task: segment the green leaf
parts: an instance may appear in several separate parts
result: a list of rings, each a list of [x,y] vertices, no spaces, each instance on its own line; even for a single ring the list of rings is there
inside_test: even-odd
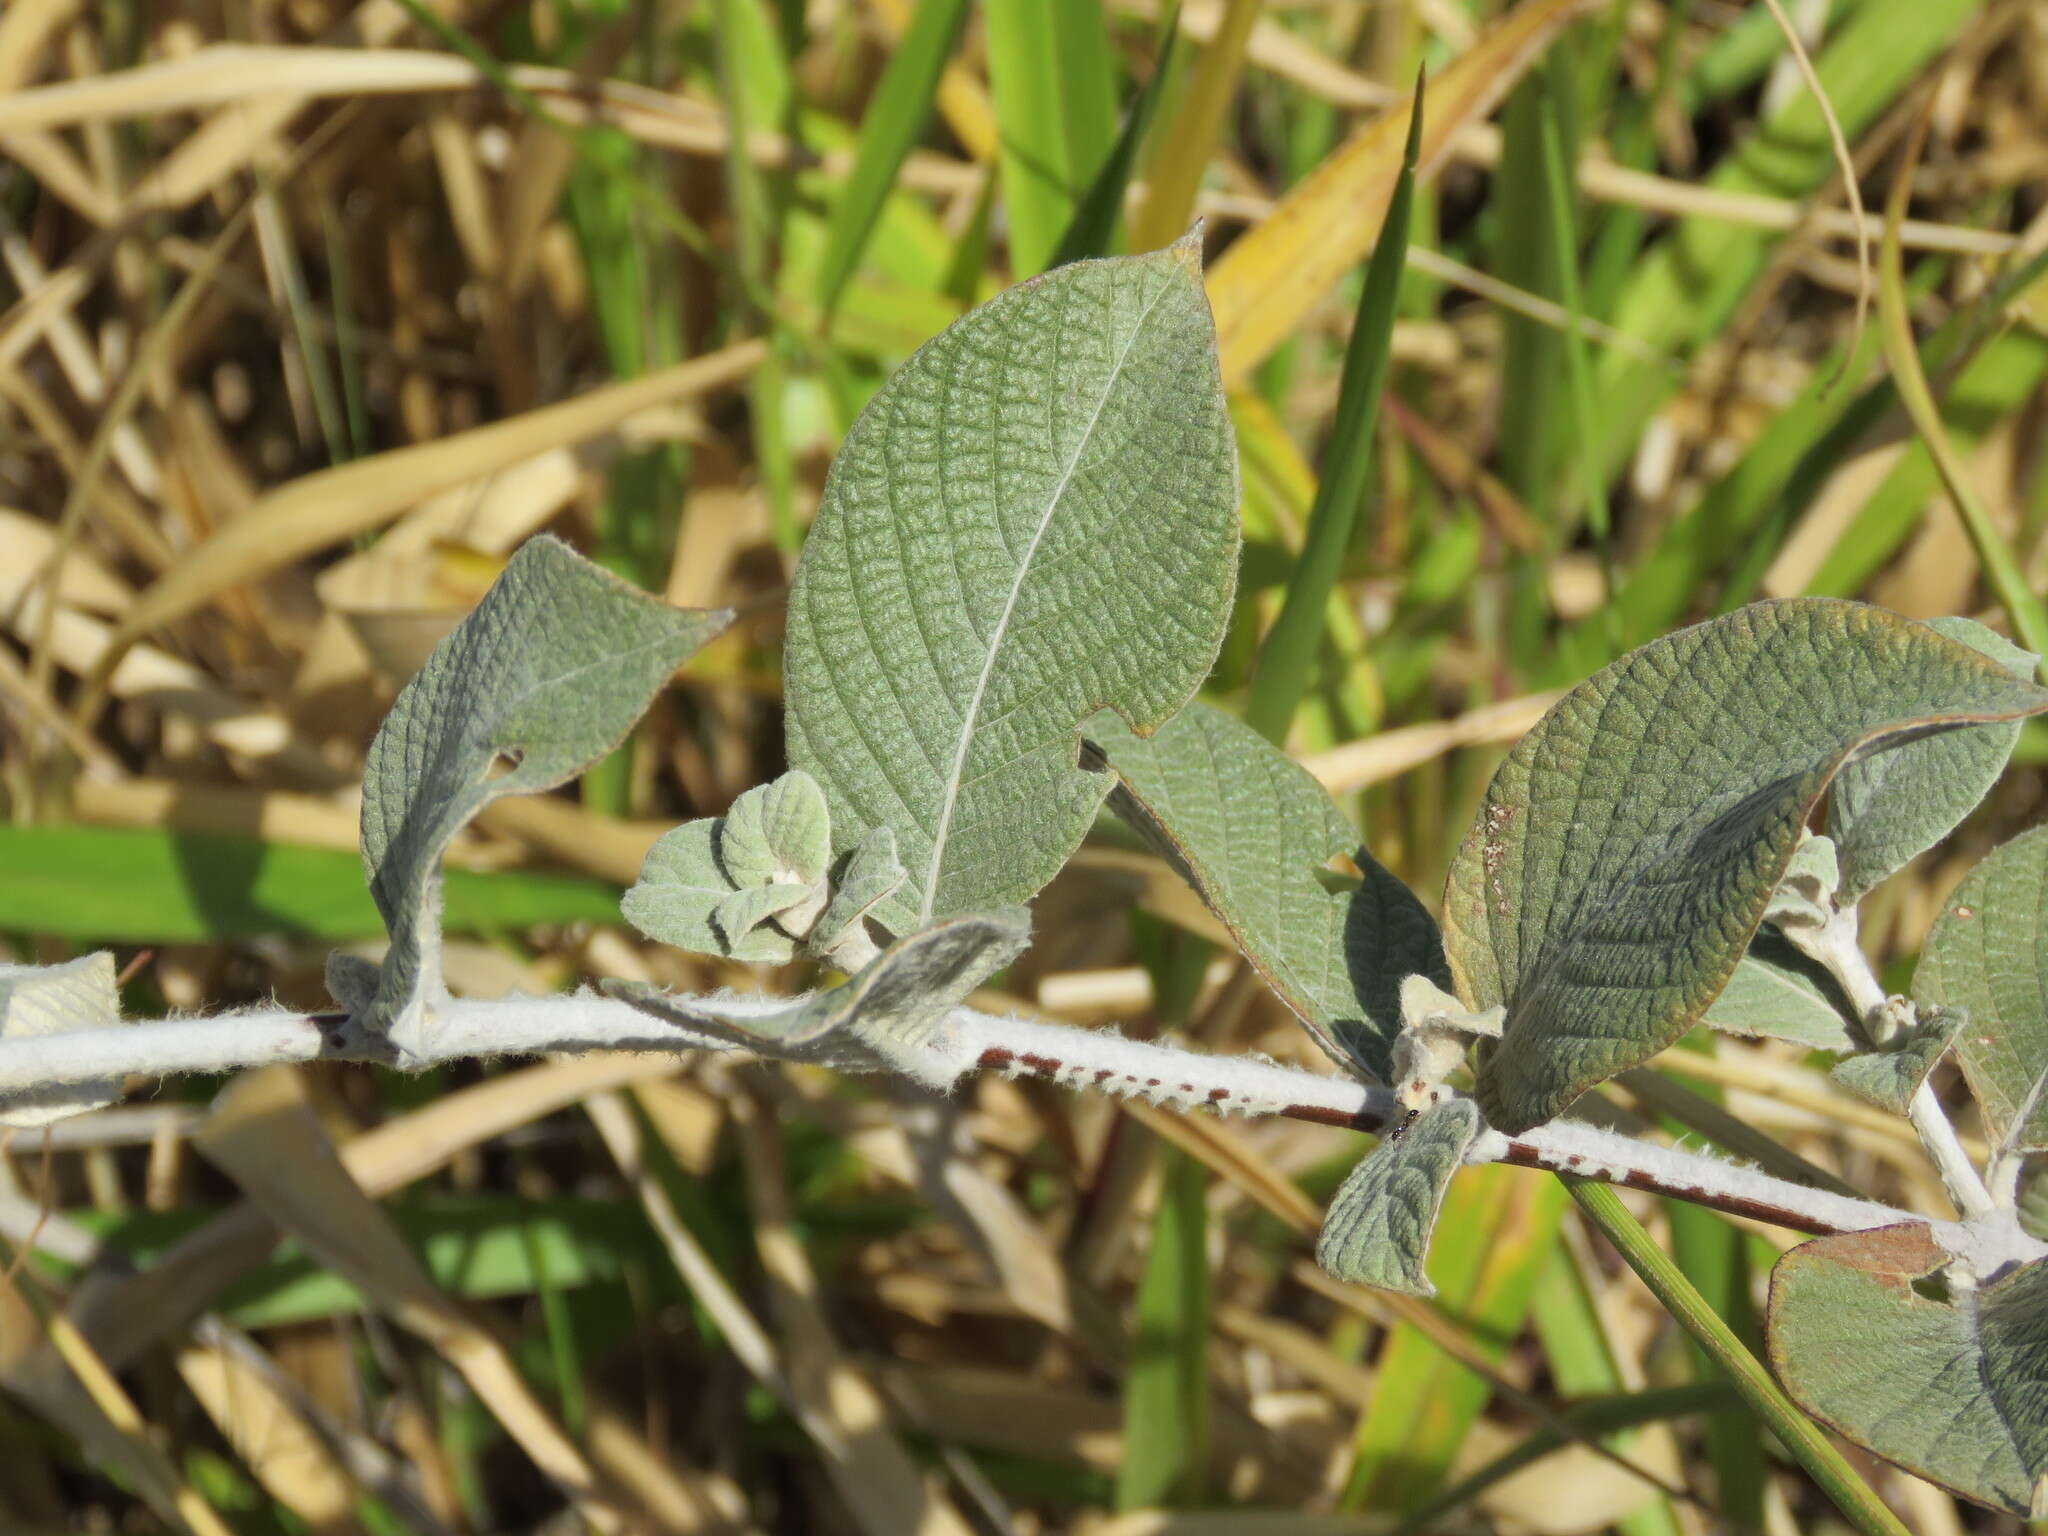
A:
[[[1823,1051],[1846,1052],[1854,1050],[1857,1041],[1850,1031],[1848,1005],[1823,967],[1795,949],[1772,929],[1760,931],[1701,1021],[1708,1026],[1741,1037],[1782,1039]]]
[[[1836,844],[1840,872],[1839,905],[1852,906],[1871,888],[1943,838],[1975,808],[2003,770],[2018,739],[2020,725],[2015,721],[1981,726],[1905,743],[1873,754],[1843,769],[1829,796],[1828,832]],[[1927,620],[1928,627],[1992,657],[2017,677],[2031,681],[2039,659],[1983,625],[1964,617]]]
[[[2014,837],[1979,863],[1951,895],[1928,935],[1914,979],[1915,1000],[1963,1009],[1969,1020],[1955,1042],[1960,1062],[1994,1139],[2026,1152],[2048,1148],[2048,995],[2048,825]]]
[[[1347,1178],[1330,1205],[1318,1243],[1317,1258],[1323,1268],[1340,1280],[1426,1297],[1436,1294],[1424,1268],[1433,1228],[1449,1184],[1481,1125],[1478,1107],[1469,1099],[1450,1099],[1431,1107],[1411,1122],[1388,1133]]]
[[[117,1027],[122,1024],[114,956],[102,951],[50,966],[0,964],[0,1040],[21,1039]],[[53,1088],[33,1089],[0,1097],[0,1126],[29,1129],[102,1107],[119,1099],[125,1089],[122,1078],[114,1078]]]
[[[399,696],[369,750],[363,791],[362,853],[373,896],[393,940],[371,997],[364,995],[364,977],[331,971],[350,996],[336,996],[405,1046],[445,992],[440,973],[440,859],[453,835],[488,801],[507,794],[536,792],[560,784],[617,746],[676,668],[729,622],[728,613],[679,611],[612,576],[548,536],[521,547],[477,608],[445,638]]]
[[[602,990],[658,1016],[772,1055],[806,1059],[819,1053],[810,1048],[850,1038],[886,1063],[921,1081],[931,1080],[930,1060],[920,1051],[948,1016],[979,985],[1018,955],[1029,940],[1029,915],[1023,908],[1011,908],[992,913],[942,919],[892,944],[848,982],[771,1013],[736,1020],[690,999],[676,999],[652,984],[607,980]]]
[[[790,759],[825,786],[840,852],[883,825],[893,829],[908,876],[876,909],[877,920],[900,934],[937,915],[1006,906],[1034,895],[1081,841],[1111,780],[1075,767],[1079,721],[1109,705],[1140,731],[1156,729],[1185,702],[1214,660],[1229,614],[1238,544],[1236,462],[1195,246],[1185,242],[1146,256],[1074,264],[998,296],[929,343],[873,397],[837,457],[791,593],[787,651]]]
[[[1415,973],[1447,987],[1449,979],[1435,925],[1415,896],[1359,846],[1356,834],[1316,779],[1245,724],[1208,705],[1191,704],[1149,740],[1138,736],[1105,713],[1083,727],[1120,780],[1111,808],[1155,843],[1222,921],[1247,959],[1339,1064],[1387,1082],[1392,1044],[1400,1029],[1400,982]]]
[[[747,961],[781,964],[789,961],[827,900],[824,882],[830,860],[830,822],[822,789],[808,774],[793,770],[772,783],[743,792],[722,817],[695,820],[670,830],[648,851],[639,880],[622,899],[622,914],[648,937],[675,947]]]
[[[1895,1040],[1839,1061],[1830,1072],[1835,1082],[1878,1107],[1904,1116],[1914,1095],[1953,1042],[1967,1015],[1961,1010],[1931,1004],[1917,1009],[1917,1023]]]
[[[834,876],[833,892],[810,937],[811,946],[822,952],[830,950],[852,927],[902,884],[905,872],[897,855],[894,834],[888,827],[878,827],[841,859]]]
[[[1659,1052],[1698,1022],[1739,962],[1795,852],[1814,804],[1843,765],[1900,739],[2048,710],[2048,694],[1966,646],[1884,610],[1831,599],[1798,599],[1753,605],[1647,645],[1577,686],[1508,755],[1452,868],[1444,908],[1450,966],[1474,1007],[1507,1006],[1507,1031],[1481,1068],[1476,1095],[1491,1124],[1511,1135],[1555,1116],[1591,1086]]]
[[[1773,1274],[1770,1305],[1771,1362],[1792,1396],[1808,1412],[1874,1453],[1974,1500],[2026,1517],[2048,1513],[2048,1261],[2028,1262],[1983,1285],[1958,1272],[1923,1224],[1914,1223],[1818,1239],[1786,1253]]]

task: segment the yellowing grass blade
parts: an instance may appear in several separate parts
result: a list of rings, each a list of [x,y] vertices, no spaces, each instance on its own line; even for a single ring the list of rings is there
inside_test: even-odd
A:
[[[426,443],[398,449],[295,479],[258,500],[245,514],[187,553],[142,595],[115,638],[114,656],[151,630],[187,614],[224,591],[314,552],[380,527],[432,495],[496,474],[534,456],[598,436],[640,412],[724,387],[744,378],[764,356],[764,344],[751,340],[644,377],[599,388],[578,397]]]
[[[1216,322],[1226,386],[1237,385],[1298,327],[1315,304],[1372,247],[1400,171],[1407,129],[1407,98],[1345,141],[1278,204],[1270,216],[1229,248],[1210,273],[1207,287]],[[1443,163],[1455,134],[1486,116],[1565,24],[1591,7],[1591,0],[1527,0],[1430,83],[1417,176],[1426,183]]]

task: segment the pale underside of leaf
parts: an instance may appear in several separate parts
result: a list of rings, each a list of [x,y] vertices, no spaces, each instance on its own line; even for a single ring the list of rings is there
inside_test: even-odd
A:
[[[1195,702],[1151,738],[1141,738],[1107,714],[1088,721],[1084,731],[1120,779],[1111,807],[1158,846],[1229,930],[1242,952],[1340,1065],[1387,1081],[1391,1046],[1401,1024],[1400,987],[1405,977],[1419,974],[1446,988],[1450,982],[1435,924],[1412,893],[1365,852],[1337,807],[1311,775],[1240,721],[1205,704]]]
[[[2020,733],[2017,720],[1962,729],[1875,752],[1843,769],[1829,791],[1828,830],[1837,847],[1839,905],[1852,906],[1875,885],[1950,833],[1986,795],[2008,761]],[[1939,618],[1926,621],[1930,629],[1988,655],[2021,679],[2032,679],[2039,659],[1978,622],[1965,618]]]
[[[843,853],[882,825],[893,829],[907,878],[874,909],[884,926],[905,933],[935,914],[988,909],[1030,897],[1080,843],[1111,781],[1076,767],[1079,721],[1109,706],[1142,731],[1157,728],[1186,700],[1214,660],[1228,618],[1238,550],[1236,458],[1195,251],[1184,242],[1166,252],[1067,266],[999,296],[922,348],[864,410],[836,461],[791,594],[787,660],[790,758],[823,783],[831,803],[835,852]]]
[[[1708,1026],[1736,1036],[1774,1038],[1833,1052],[1850,1052],[1857,1042],[1850,1032],[1846,1000],[1824,968],[1794,948],[1774,930],[1766,926],[1758,934],[1701,1021]]]
[[[1787,1253],[1773,1273],[1770,1306],[1771,1361],[1792,1396],[1807,1411],[1871,1451],[1966,1496],[2022,1516],[2043,1514],[2037,1492],[2048,1469],[2048,1260],[2026,1264],[1979,1288],[1939,1274],[1948,1257],[1918,1224],[1820,1239]]]
[[[1491,1124],[1512,1134],[1555,1116],[1590,1086],[1660,1051],[1699,1020],[1741,959],[1796,848],[1813,805],[1843,764],[1886,743],[1964,725],[2048,710],[2048,695],[1978,652],[1886,611],[1829,598],[1761,603],[1646,645],[1576,688],[1508,755],[1452,868],[1444,907],[1451,968],[1473,1007],[1508,1006],[1508,1029],[1482,1068],[1477,1094]]]
[[[1477,1106],[1468,1099],[1450,1099],[1425,1110],[1402,1130],[1388,1134],[1350,1174],[1331,1203],[1317,1246],[1318,1263],[1337,1279],[1425,1297],[1436,1294],[1425,1268],[1431,1233],[1451,1179],[1481,1126]]]
[[[504,794],[537,792],[563,782],[619,744],[673,670],[728,623],[729,613],[677,610],[594,566],[554,538],[540,537],[521,547],[478,607],[441,644],[394,704],[369,751],[363,789],[362,850],[370,887],[392,938],[370,1009],[372,1027],[390,1028],[442,994],[439,964],[439,861],[453,835],[487,802]]]
[[[1901,1116],[1907,1113],[1913,1097],[1950,1046],[1965,1018],[1961,1011],[1935,1005],[1921,1007],[1916,1025],[1904,1038],[1881,1049],[1863,1051],[1845,1058],[1833,1067],[1830,1074],[1835,1082],[1880,1108]]]
[[[0,1040],[13,1040],[121,1026],[119,995],[113,954],[102,951],[50,966],[0,964]],[[123,1080],[117,1078],[0,1096],[0,1127],[31,1128],[108,1105],[122,1096]]]
[[[2024,1151],[2048,1150],[2048,985],[2048,827],[2037,827],[2005,843],[1980,862],[1949,897],[1927,938],[1914,980],[1915,999],[1965,1009],[1969,1019],[1955,1041],[1958,1058],[1994,1137]]]

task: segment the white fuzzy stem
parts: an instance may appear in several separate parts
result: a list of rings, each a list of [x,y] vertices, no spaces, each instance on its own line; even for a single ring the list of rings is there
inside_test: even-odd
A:
[[[1890,1002],[1859,944],[1857,910],[1852,907],[1838,912],[1820,928],[1786,928],[1786,937],[1832,974],[1861,1019],[1873,1030],[1884,1015]],[[1924,1080],[1909,1102],[1908,1118],[1959,1212],[1966,1218],[1984,1214],[1996,1208],[1983,1177],[1969,1157],[1929,1082]]]
[[[918,1050],[917,1077],[947,1084],[974,1070],[997,1070],[1187,1109],[1206,1105],[1223,1113],[1294,1118],[1376,1132],[1400,1116],[1390,1092],[1349,1077],[1301,1070],[1250,1057],[1201,1054],[1175,1046],[1127,1039],[1112,1032],[1001,1017],[963,1007]],[[0,1041],[0,1095],[122,1077],[224,1072],[275,1063],[325,1059],[389,1062],[390,1048],[364,1035],[343,1015],[260,1010],[214,1017],[140,1022],[117,1028]],[[1601,1179],[1816,1233],[1859,1230],[1925,1218],[1883,1205],[1805,1187],[1704,1154],[1664,1147],[1570,1122],[1557,1122],[1513,1139],[1488,1132],[1467,1160],[1496,1161]],[[578,994],[443,1003],[417,1067],[461,1059],[608,1050],[732,1049],[737,1042],[672,1021],[607,995]],[[720,996],[675,1001],[739,1025],[787,1007],[788,999]],[[1962,1241],[1953,1223],[1932,1223],[1947,1246]]]

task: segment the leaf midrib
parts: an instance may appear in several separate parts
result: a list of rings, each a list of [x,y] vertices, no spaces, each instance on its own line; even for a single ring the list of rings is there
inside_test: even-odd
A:
[[[1002,610],[988,638],[983,666],[963,714],[953,761],[945,779],[918,911],[919,923],[930,921],[938,891],[939,878],[980,714],[1018,602],[1046,531],[1051,525],[1132,350],[1171,285],[1162,283],[1137,319],[1106,380],[1091,415],[1044,506],[1019,565]]]

